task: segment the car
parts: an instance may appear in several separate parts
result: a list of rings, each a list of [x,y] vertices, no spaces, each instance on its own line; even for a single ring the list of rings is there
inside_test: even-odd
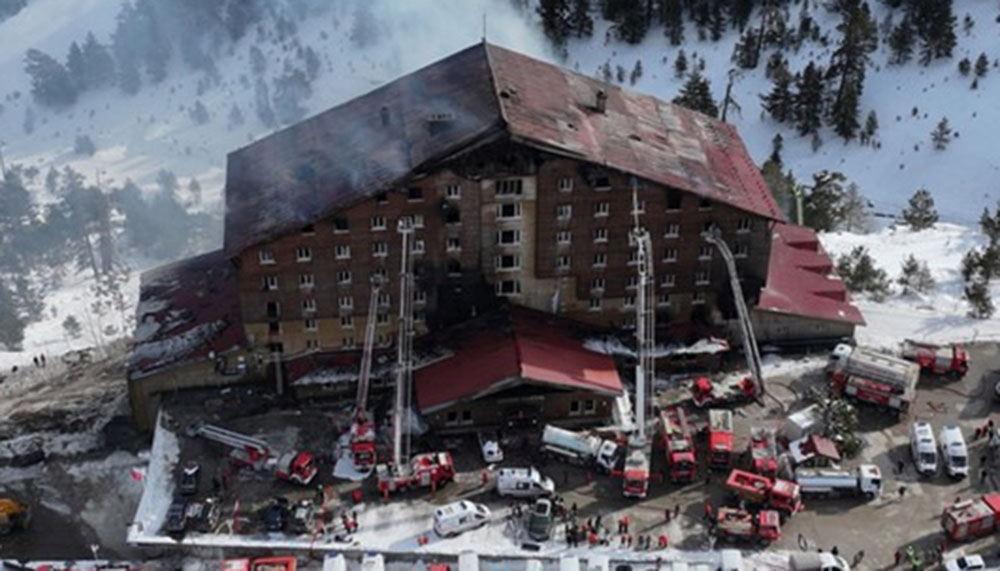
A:
[[[288,514],[288,500],[283,497],[276,497],[266,509],[264,513],[264,525],[267,532],[283,532],[287,524]]]
[[[200,466],[197,462],[189,461],[183,467],[179,489],[181,494],[188,496],[196,494],[198,491],[200,476]]]
[[[972,571],[985,570],[987,567],[982,557],[978,555],[968,555],[944,561],[944,569],[947,571]]]
[[[434,512],[433,521],[433,528],[436,534],[442,537],[451,537],[466,531],[484,526],[490,521],[491,512],[485,505],[468,501],[462,500],[437,508]]]
[[[500,438],[498,434],[494,432],[478,433],[478,439],[483,460],[488,464],[495,464],[504,461],[504,454],[500,442]]]
[[[313,502],[307,499],[303,499],[296,503],[291,510],[289,521],[289,532],[297,534],[305,534],[314,531],[315,523],[315,508]]]
[[[946,473],[952,478],[959,479],[968,476],[969,470],[969,457],[966,443],[961,430],[957,425],[952,424],[943,426],[939,434],[938,442]]]
[[[529,516],[527,531],[528,535],[532,540],[540,542],[548,540],[550,536],[550,531],[553,518],[553,506],[552,501],[547,498],[539,498],[536,502]]]
[[[186,517],[190,527],[197,531],[204,533],[212,533],[218,525],[221,515],[221,506],[217,498],[208,498],[200,502],[190,502],[187,507],[186,512]]]
[[[180,534],[185,531],[187,524],[187,499],[183,497],[179,496],[174,498],[168,509],[165,524],[167,532],[173,534]]]
[[[544,476],[535,467],[525,468],[502,468],[497,472],[496,493],[501,496],[515,497],[534,498],[549,496],[555,492],[555,485],[551,478]]]
[[[938,464],[938,456],[937,447],[932,428],[928,421],[916,421],[911,424],[910,439],[911,452],[918,474],[925,476],[932,476],[937,472]]]

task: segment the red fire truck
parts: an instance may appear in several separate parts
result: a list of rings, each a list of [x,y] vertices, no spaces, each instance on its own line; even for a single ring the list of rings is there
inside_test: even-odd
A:
[[[899,358],[869,349],[840,344],[834,348],[827,366],[827,370],[835,390],[839,393],[860,401],[870,403],[893,412],[898,415],[906,413],[914,399],[920,369],[918,365]]]
[[[775,510],[787,517],[804,508],[801,499],[800,486],[796,483],[780,479],[773,479],[765,476],[735,469],[729,475],[726,485],[728,491],[737,497],[752,505],[765,506]]]
[[[733,436],[734,420],[732,411],[723,409],[711,409],[709,413],[708,436],[708,468],[713,469],[729,469],[732,465]]]
[[[660,440],[666,451],[666,456],[669,478],[673,482],[692,482],[696,476],[696,464],[694,444],[684,411],[678,407],[672,407],[661,411],[659,424]]]
[[[454,479],[455,471],[450,452],[436,452],[414,455],[410,463],[409,470],[399,470],[388,464],[377,464],[376,469],[377,483],[379,492],[386,498],[393,492],[401,491],[411,488],[429,487],[433,491]]]
[[[748,451],[753,471],[758,474],[772,477],[776,476],[778,468],[778,453],[774,430],[769,428],[760,427],[756,427],[751,430],[751,436]]]
[[[755,542],[763,546],[781,538],[780,519],[779,512],[772,510],[762,510],[755,514],[750,511],[725,507],[718,509],[716,525],[716,533],[719,540],[730,541]]]
[[[693,403],[698,407],[733,405],[752,401],[756,395],[754,383],[751,377],[735,377],[731,375],[721,380],[714,380],[706,376],[699,377],[694,380],[691,387]]]
[[[957,380],[965,376],[969,367],[967,350],[962,345],[937,345],[907,340],[904,344],[902,354],[903,358],[918,363],[924,372],[939,375],[945,375]]]
[[[1000,493],[989,493],[980,498],[967,500],[952,504],[944,509],[941,518],[941,524],[944,531],[951,541],[964,541],[991,534],[996,530],[1000,516]]]

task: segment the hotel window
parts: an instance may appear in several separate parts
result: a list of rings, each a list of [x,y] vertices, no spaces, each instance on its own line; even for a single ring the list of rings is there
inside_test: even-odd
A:
[[[349,270],[340,270],[337,274],[337,279],[339,284],[350,284],[352,280],[352,272]]]
[[[608,234],[606,228],[597,228],[593,230],[593,238],[594,242],[608,242]]]
[[[712,200],[707,198],[701,198],[699,202],[699,210],[710,210],[712,207]]]
[[[339,299],[339,305],[340,309],[345,310],[353,310],[354,305],[353,301],[353,297],[349,296],[341,296]]]
[[[671,288],[675,286],[675,274],[663,274],[660,285],[664,288]]]
[[[335,245],[335,259],[347,259],[351,258],[351,247],[348,245]]]
[[[426,313],[424,312],[415,312],[414,315],[414,322],[417,323],[424,323],[426,320]]]
[[[558,231],[556,236],[556,240],[558,245],[567,245],[571,244],[571,231]]]
[[[278,281],[276,276],[264,276],[262,279],[262,289],[267,290],[278,290]]]
[[[380,193],[376,194],[375,198],[376,204],[383,205],[388,203],[388,195],[385,191]]]
[[[593,414],[596,410],[596,401],[590,399],[586,399],[588,400],[583,401],[583,410],[584,414]]]
[[[314,225],[310,224],[302,228],[301,233],[304,235],[315,235],[315,229]]]
[[[340,324],[342,328],[348,329],[353,328],[353,315],[344,315],[340,317]]]
[[[602,252],[594,253],[593,260],[593,266],[598,267],[603,267],[607,265],[607,254]]]
[[[569,411],[569,415],[572,416],[581,415],[581,402],[575,400],[570,402]]]
[[[309,351],[319,351],[319,344],[318,340],[314,339],[306,339],[306,349]]]
[[[557,206],[557,211],[556,216],[558,220],[569,220],[572,215],[572,206],[568,204],[562,204]]]
[[[269,333],[274,334],[281,334],[281,327],[280,322],[272,321],[268,323],[269,329]]]
[[[389,323],[389,313],[378,313],[376,316],[376,325],[385,325]]]
[[[296,248],[296,258],[298,262],[307,262],[312,260],[312,255],[311,248],[307,247],[301,246]]]
[[[280,317],[280,304],[277,302],[267,302],[266,307],[266,316],[270,319],[274,319]]]
[[[676,223],[671,223],[667,225],[666,230],[664,236],[666,238],[677,238],[679,235],[680,226]]]
[[[522,195],[523,184],[521,179],[513,178],[511,179],[503,179],[496,182],[495,195]]]
[[[747,258],[749,253],[749,248],[748,244],[742,243],[737,243],[735,249],[734,254],[734,258]]]
[[[593,278],[591,281],[591,291],[603,291],[605,288],[605,278]]]
[[[628,295],[623,298],[622,307],[625,308],[634,308],[636,299],[636,296],[632,295]]]
[[[713,246],[709,245],[700,245],[698,252],[698,260],[710,260],[712,257]]]
[[[667,190],[667,202],[666,211],[676,211],[681,209],[682,201],[682,192],[675,190]]]
[[[496,283],[496,294],[503,296],[519,294],[521,291],[520,282],[516,280],[504,280]]]
[[[692,303],[697,305],[705,303],[705,293],[702,291],[696,291],[693,296]]]
[[[496,241],[498,245],[519,245],[521,240],[521,234],[520,230],[501,230],[496,233]]]
[[[371,279],[376,281],[379,283],[386,283],[388,280],[388,271],[383,267],[374,269],[371,273]]]
[[[414,215],[410,215],[402,216],[401,219],[402,220],[409,222],[411,226],[415,229],[420,229],[424,228],[424,216],[421,214]]]
[[[421,201],[423,198],[422,189],[419,187],[409,187],[407,190],[407,197],[409,201]]]
[[[391,298],[389,292],[380,292],[377,297],[377,301],[376,302],[379,307],[387,307],[391,305]]]
[[[598,297],[591,297],[589,300],[589,305],[588,309],[591,311],[600,311],[602,308],[602,298]]]
[[[503,203],[497,205],[497,219],[504,220],[519,219],[521,215],[521,203],[517,202],[511,203]]]
[[[447,205],[451,207],[443,208],[445,219],[445,223],[450,225],[459,224],[461,223],[461,213],[458,207],[453,205]]]
[[[445,192],[446,198],[453,199],[461,199],[461,186],[456,184],[452,185],[447,185],[445,188]]]
[[[427,296],[426,291],[422,290],[417,290],[414,294],[414,303],[418,305],[422,304],[426,304],[427,300]]]
[[[520,256],[514,255],[501,255],[495,257],[495,268],[498,270],[515,270],[520,269]]]
[[[317,309],[316,300],[312,298],[307,298],[302,301],[302,311],[305,313],[314,313]]]
[[[385,242],[376,242],[372,244],[372,251],[374,256],[379,257],[384,257],[388,256],[388,244]]]
[[[314,278],[313,274],[300,274],[298,280],[300,289],[310,289],[314,287]]]
[[[639,282],[639,276],[631,275],[626,278],[626,289],[634,289],[638,288]]]
[[[447,263],[447,270],[448,276],[452,277],[456,277],[461,276],[461,265],[459,261],[455,259],[449,259]]]
[[[641,214],[645,213],[646,208],[646,204],[645,200],[640,200],[632,209],[631,213],[634,215],[637,214]]]
[[[382,231],[386,230],[386,221],[385,217],[381,216],[374,216],[370,218],[371,230],[374,231]]]
[[[749,218],[742,218],[737,221],[737,233],[747,233],[751,231],[752,225],[752,220]]]
[[[270,250],[259,250],[259,263],[262,265],[270,265],[276,263],[274,255]]]
[[[353,337],[344,337],[342,340],[342,349],[349,350],[354,349],[355,343]]]
[[[677,262],[677,249],[673,248],[666,248],[664,256],[664,262]]]
[[[605,217],[609,215],[610,209],[610,202],[600,202],[595,205],[594,212],[594,217]]]
[[[558,178],[558,190],[561,192],[570,192],[573,190],[574,182],[572,178],[568,177]]]
[[[600,176],[595,179],[594,186],[594,190],[601,191],[607,191],[611,189],[610,180],[608,176]]]
[[[417,254],[424,254],[426,250],[425,241],[422,239],[415,239],[412,248],[412,253]]]
[[[671,295],[666,293],[658,295],[657,305],[661,307],[669,307],[671,304]]]
[[[629,250],[627,262],[628,265],[638,265],[639,261],[639,256],[637,250]]]
[[[446,240],[446,251],[451,252],[456,252],[461,250],[461,245],[460,238],[456,237],[447,237]]]
[[[559,270],[566,270],[570,268],[570,256],[558,256],[556,260],[556,268]]]
[[[695,274],[695,285],[708,285],[710,282],[710,273],[706,270],[698,270]]]
[[[391,345],[393,340],[393,334],[386,334],[380,333],[376,335],[376,344],[381,347],[387,347]]]
[[[334,219],[334,233],[344,233],[349,232],[349,221],[345,218],[339,217]]]
[[[304,320],[304,329],[307,331],[318,331],[318,323],[316,319],[309,318]]]

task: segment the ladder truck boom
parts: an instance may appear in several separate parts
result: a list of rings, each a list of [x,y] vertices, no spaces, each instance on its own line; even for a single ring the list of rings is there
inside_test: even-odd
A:
[[[375,430],[368,413],[368,400],[373,352],[378,300],[381,290],[381,284],[377,279],[373,279],[368,309],[364,343],[355,407],[350,432],[350,450],[355,469],[361,472],[367,472],[373,467],[376,461],[375,446]]]
[[[263,440],[249,436],[224,428],[208,424],[199,424],[194,426],[192,431],[195,435],[238,449],[242,449],[253,455],[261,457],[266,457],[269,453],[269,445]]]

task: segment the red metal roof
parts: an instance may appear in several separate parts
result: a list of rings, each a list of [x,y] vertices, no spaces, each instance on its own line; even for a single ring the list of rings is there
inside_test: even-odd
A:
[[[607,394],[621,394],[622,385],[612,357],[583,349],[582,340],[575,337],[567,320],[521,308],[512,308],[495,316],[457,327],[444,343],[455,355],[415,371],[414,380],[418,406],[423,413],[457,401],[473,399],[493,391],[525,383],[543,384],[566,389],[582,389]]]
[[[355,99],[264,138],[228,155],[226,190],[225,255],[234,256],[249,246],[300,228],[374,194],[397,187],[422,168],[490,137],[506,135],[521,143],[636,175],[640,178],[698,194],[768,218],[783,220],[778,207],[732,125],[484,42],[461,51]],[[608,94],[605,112],[598,112],[594,107],[599,89]],[[433,116],[447,116],[447,128],[432,129],[429,122]]]
[[[835,272],[834,264],[823,249],[815,232],[810,228],[784,223],[774,226],[766,286],[762,288],[757,306],[760,310],[806,317],[864,325],[865,321],[860,312],[851,302],[845,285]]]
[[[246,341],[236,280],[236,270],[220,249],[208,253],[156,268],[143,273],[140,280],[140,298],[137,307],[137,326],[134,334],[135,346],[128,365],[130,379],[146,376],[166,367],[205,358],[212,352],[219,354],[246,345]]]
[[[836,445],[832,440],[815,435],[810,435],[802,447],[805,451],[809,451],[817,455],[829,458],[838,461],[841,457]]]

